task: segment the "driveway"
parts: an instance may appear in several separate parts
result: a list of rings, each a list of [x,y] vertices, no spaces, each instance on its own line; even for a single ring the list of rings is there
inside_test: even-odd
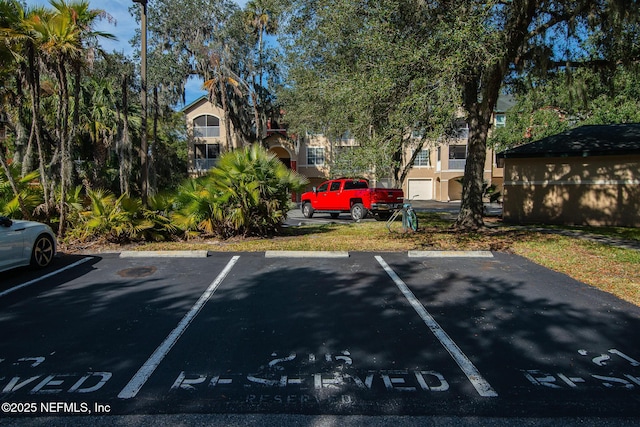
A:
[[[340,214],[338,218],[333,220],[328,213],[317,213],[311,218],[305,218],[298,207],[289,211],[285,225],[290,226],[296,226],[308,224],[339,223],[343,223],[352,221],[349,213]],[[415,210],[419,212],[438,212],[453,218],[457,216],[460,209],[460,201],[440,202],[431,200],[427,201],[419,201],[415,200],[411,202]],[[493,217],[498,217],[502,215],[502,205],[494,203],[485,203],[485,215]],[[375,221],[374,217],[370,216],[363,221]]]

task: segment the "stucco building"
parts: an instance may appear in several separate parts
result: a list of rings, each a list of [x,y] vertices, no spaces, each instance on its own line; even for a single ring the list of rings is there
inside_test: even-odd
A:
[[[208,101],[207,97],[203,96],[183,108],[183,112],[186,118],[188,131],[195,137],[190,140],[188,148],[188,174],[193,177],[206,174],[208,170],[214,167],[223,151],[239,148],[239,139],[231,128],[231,140],[227,141],[227,131],[222,108]]]
[[[416,156],[415,161],[403,185],[404,194],[417,200],[429,200],[448,201],[460,199],[462,190],[461,179],[464,174],[467,152],[468,130],[465,123],[461,121],[456,137],[448,139],[446,143],[428,143]],[[268,122],[263,144],[271,151],[287,166],[308,178],[310,188],[319,184],[330,177],[332,163],[339,151],[357,145],[357,141],[348,135],[333,141],[322,134],[290,135],[286,129],[273,122]],[[227,142],[222,109],[210,103],[205,96],[184,107],[188,127],[195,137],[189,147],[189,175],[194,176],[201,175],[214,166],[221,152],[239,147],[239,140],[231,129],[232,140]],[[488,148],[485,166],[485,181],[495,185],[501,190],[503,177],[502,168],[498,167],[494,151]],[[505,122],[506,112],[513,104],[511,97],[504,97],[499,100],[494,116],[494,126],[504,126]],[[414,153],[409,150],[404,153],[404,161],[408,163]],[[377,186],[389,186],[390,179],[372,183]]]
[[[616,124],[584,126],[577,128],[499,153],[498,157],[504,160],[503,218],[505,222],[518,223],[533,223],[640,227],[640,124]]]

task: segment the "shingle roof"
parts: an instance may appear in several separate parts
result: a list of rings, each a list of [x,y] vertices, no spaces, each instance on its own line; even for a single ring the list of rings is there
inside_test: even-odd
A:
[[[525,158],[548,157],[582,157],[616,155],[640,154],[640,123],[632,124],[590,125],[580,127],[555,135],[498,153],[498,158]]]

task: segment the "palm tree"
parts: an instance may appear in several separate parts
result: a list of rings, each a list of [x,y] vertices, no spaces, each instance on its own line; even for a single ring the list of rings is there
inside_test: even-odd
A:
[[[225,221],[228,228],[224,230],[225,234],[256,235],[269,235],[275,233],[286,218],[291,192],[300,190],[306,185],[306,179],[289,169],[272,153],[267,152],[261,145],[255,144],[242,150],[233,151],[222,156],[217,166],[210,173],[212,193],[219,195],[216,202],[221,206],[219,221]]]
[[[221,216],[220,212],[220,208],[215,201],[219,195],[211,188],[209,179],[205,178],[191,179],[180,187],[175,203],[177,208],[171,215],[172,220],[180,229],[184,231],[186,237],[196,236],[200,230],[207,234],[214,234],[217,227],[216,223]]]
[[[20,13],[21,9],[20,5],[13,1],[0,1],[0,65],[0,78],[4,80],[18,68],[14,57],[15,52],[12,48],[16,39],[17,33],[15,29],[20,20]],[[2,101],[0,105],[0,164],[6,176],[8,182],[18,202],[23,217],[29,218],[30,214],[26,209],[6,158],[5,137],[6,139],[6,120],[5,109],[9,107],[8,97],[6,97],[6,91],[3,84],[2,92],[0,94]]]
[[[245,24],[257,38],[258,50],[258,82],[254,82],[255,91],[258,95],[253,98],[258,111],[262,109],[264,100],[262,94],[264,90],[264,84],[263,80],[264,72],[263,56],[264,46],[264,35],[274,35],[278,28],[278,22],[276,16],[276,8],[275,3],[271,0],[250,0],[245,7]],[[256,135],[259,142],[262,138],[262,118],[264,111],[260,111],[260,115],[257,119],[256,124]]]
[[[190,236],[198,231],[219,236],[225,238],[236,235],[271,235],[282,225],[288,211],[291,192],[301,190],[307,183],[305,178],[290,170],[271,153],[258,144],[222,154],[218,164],[208,176],[195,180],[189,180],[180,190],[176,200],[177,208],[172,217],[175,223]]]
[[[93,158],[95,161],[95,170],[99,171],[105,166],[108,155],[108,150],[112,145],[115,137],[118,131],[118,112],[115,108],[115,99],[116,95],[112,80],[104,78],[90,78],[83,86],[83,99],[86,98],[86,105],[83,110],[84,114],[81,121],[80,129],[88,135],[93,147]],[[101,179],[98,175],[96,178]]]
[[[100,10],[89,10],[89,2],[84,0],[68,3],[63,0],[50,0],[54,9],[50,14],[35,17],[32,21],[32,27],[40,41],[40,49],[46,64],[56,77],[58,88],[58,106],[56,114],[56,132],[57,146],[54,161],[59,162],[60,174],[60,225],[58,233],[61,237],[64,233],[66,224],[66,208],[65,203],[67,190],[71,183],[72,164],[71,159],[71,148],[77,126],[70,126],[69,117],[69,94],[68,90],[69,76],[68,66],[74,67],[76,88],[75,92],[75,106],[72,124],[78,125],[79,86],[79,72],[85,47],[83,42],[88,39],[95,38],[99,35],[105,37],[114,37],[105,33],[96,33],[91,29],[98,17],[104,16],[105,12]]]
[[[33,138],[35,137],[38,153],[40,177],[43,190],[45,212],[50,212],[51,200],[49,193],[48,177],[45,167],[47,161],[42,140],[42,121],[40,113],[40,75],[39,40],[33,26],[49,15],[43,7],[36,7],[25,11],[19,2],[12,0],[1,0],[0,5],[2,20],[0,25],[2,29],[0,36],[4,58],[11,58],[15,66],[14,71],[26,80],[30,95],[32,116],[30,136],[27,146],[27,153],[23,159],[23,176],[28,172],[30,162],[28,158]]]
[[[33,28],[37,33],[40,43],[40,50],[47,65],[56,76],[58,95],[58,105],[56,113],[56,122],[55,133],[57,146],[53,161],[58,163],[60,170],[60,226],[58,232],[60,236],[64,234],[65,224],[65,206],[66,192],[71,183],[71,162],[69,134],[69,119],[68,71],[67,66],[71,58],[77,57],[81,48],[77,29],[74,24],[71,13],[52,13],[46,17],[38,16],[33,21]]]
[[[228,93],[227,88],[231,87],[238,97],[242,97],[240,86],[246,86],[248,85],[228,67],[221,54],[216,52],[211,52],[209,56],[210,61],[211,71],[214,76],[210,79],[205,81],[203,86],[207,91],[209,95],[209,101],[216,104],[218,99],[220,100],[224,114],[226,137],[226,150],[230,151],[232,148],[231,125]],[[229,56],[228,50],[224,46],[222,49]]]

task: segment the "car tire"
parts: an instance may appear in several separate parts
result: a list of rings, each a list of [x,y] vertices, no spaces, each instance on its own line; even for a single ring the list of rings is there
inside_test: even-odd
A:
[[[362,203],[354,203],[351,207],[350,211],[352,219],[356,222],[358,222],[363,219],[366,218],[367,214],[367,210],[366,209]]]
[[[43,234],[38,236],[34,243],[32,250],[31,261],[31,265],[35,268],[44,268],[48,266],[52,261],[55,253],[55,248],[54,243],[51,237],[45,234]]]
[[[312,203],[307,202],[303,204],[302,209],[303,216],[307,218],[312,218],[314,213],[314,210],[311,204]]]

